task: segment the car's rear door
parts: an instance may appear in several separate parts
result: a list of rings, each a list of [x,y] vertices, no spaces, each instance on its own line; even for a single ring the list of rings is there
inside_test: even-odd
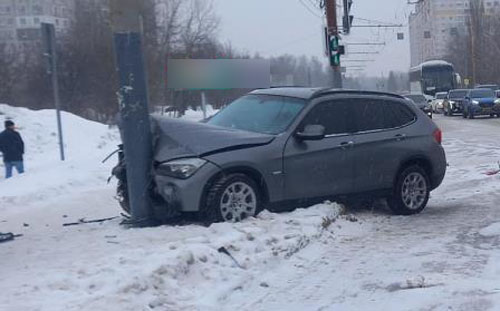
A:
[[[316,104],[304,117],[296,131],[301,131],[307,125],[323,125],[326,130],[326,138],[316,141],[304,141],[297,138],[292,135],[286,144],[284,150],[284,158],[285,190],[286,198],[290,200],[303,199],[327,196],[344,193],[352,188],[354,168],[351,155],[352,143],[351,127],[352,123],[352,115],[350,106],[348,101],[344,99],[332,99]]]
[[[376,98],[366,96],[352,99],[352,107],[354,114],[355,131],[353,137],[354,146],[352,154],[355,170],[354,184],[357,192],[364,192],[391,188],[401,159],[405,157],[408,149],[407,145],[411,139],[411,134],[407,125],[415,121],[417,116],[402,102],[396,101],[384,97]]]

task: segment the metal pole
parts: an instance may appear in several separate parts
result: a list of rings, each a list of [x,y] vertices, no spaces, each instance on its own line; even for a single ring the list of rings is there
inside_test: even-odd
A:
[[[140,227],[151,225],[153,218],[149,191],[151,176],[153,154],[152,149],[152,138],[148,107],[147,87],[142,48],[141,29],[141,0],[111,0],[111,14],[117,67],[119,74],[120,87],[119,92],[119,102],[126,168],[128,189],[131,213],[131,225]]]
[[[328,34],[330,35],[339,36],[337,21],[337,11],[336,0],[325,0],[325,4],[327,20],[327,24]],[[333,88],[342,88],[342,77],[341,70],[340,66],[332,66],[333,76]]]
[[[46,52],[45,57],[47,57],[48,63],[47,71],[51,76],[56,112],[57,123],[59,143],[60,155],[61,161],[65,161],[65,157],[62,124],[60,108],[61,109],[60,103],[59,90],[58,77],[57,60],[57,56],[55,40],[55,29],[54,24],[42,23],[42,36],[45,42],[46,48]]]
[[[207,103],[205,91],[204,93],[202,90],[201,95],[202,107],[203,115],[203,119],[206,119],[207,117]]]

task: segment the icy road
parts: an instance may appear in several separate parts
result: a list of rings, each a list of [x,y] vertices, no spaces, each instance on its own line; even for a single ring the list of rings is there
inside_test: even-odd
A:
[[[113,198],[113,186],[104,184],[111,164],[102,167],[97,160],[112,148],[116,138],[94,124],[87,138],[89,147],[99,145],[99,156],[88,158],[90,151],[73,162],[49,167],[35,154],[30,159],[36,163],[33,173],[8,181],[0,180],[0,231],[24,234],[14,241],[0,244],[0,310],[399,310],[500,310],[500,175],[486,176],[486,172],[496,169],[500,160],[500,119],[464,120],[460,117],[448,118],[435,116],[444,133],[444,144],[450,166],[443,185],[433,193],[428,207],[422,214],[409,217],[392,216],[383,208],[344,211],[333,202],[282,214],[262,213],[259,217],[239,224],[215,224],[208,228],[195,225],[141,229],[125,229],[119,226],[119,219],[103,223],[63,227],[63,223],[72,222],[84,217],[91,219],[119,215],[119,210]],[[217,251],[223,246],[235,259]],[[62,178],[70,170],[72,178]]]

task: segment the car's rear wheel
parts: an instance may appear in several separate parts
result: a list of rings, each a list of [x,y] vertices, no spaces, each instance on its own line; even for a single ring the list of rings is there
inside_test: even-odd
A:
[[[417,165],[412,165],[402,171],[397,178],[394,190],[393,195],[387,199],[387,202],[392,211],[396,214],[401,215],[410,215],[420,213],[426,206],[430,196],[430,184],[428,176],[424,169]]]
[[[220,178],[210,187],[207,193],[205,205],[203,209],[204,215],[207,221],[212,222],[238,222],[248,217],[256,216],[261,210],[262,202],[260,190],[255,181],[244,174],[237,173],[227,175]]]
[[[470,119],[474,119],[475,117],[473,112],[471,111],[469,111],[468,114],[468,118]]]

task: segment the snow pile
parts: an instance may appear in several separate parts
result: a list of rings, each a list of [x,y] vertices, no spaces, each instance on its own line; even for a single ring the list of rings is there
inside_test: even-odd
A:
[[[481,236],[488,237],[500,236],[500,223],[494,223],[484,228],[479,231],[479,233]]]
[[[105,125],[87,120],[66,112],[62,112],[63,133],[66,157],[66,162],[60,161],[56,118],[55,110],[43,110],[37,111],[0,104],[0,123],[9,118],[15,122],[25,142],[25,166],[27,174],[7,180],[0,178],[0,212],[4,212],[9,205],[13,205],[19,208],[28,204],[55,199],[59,195],[75,191],[75,188],[103,187],[114,161],[109,161],[105,166],[101,164],[102,159],[114,150],[119,142],[119,134],[117,130],[111,130]]]
[[[22,256],[24,262],[36,262],[35,267],[12,261],[2,274],[2,278],[10,282],[0,282],[1,293],[0,310],[147,310],[151,309],[168,310],[219,310],[229,296],[246,291],[250,287],[272,288],[279,285],[275,281],[266,279],[266,272],[276,269],[289,260],[299,257],[304,249],[316,244],[326,243],[332,239],[338,224],[349,221],[338,219],[342,207],[332,203],[325,203],[306,209],[299,209],[292,213],[276,214],[263,212],[257,217],[235,224],[225,223],[215,224],[207,228],[198,225],[168,226],[136,230],[127,230],[118,225],[118,220],[102,224],[63,227],[53,224],[40,235],[28,234],[12,243],[4,245],[3,252],[8,258]],[[42,236],[44,241],[43,245],[35,242]],[[30,299],[19,299],[20,295]],[[64,249],[59,245],[67,245]]]

